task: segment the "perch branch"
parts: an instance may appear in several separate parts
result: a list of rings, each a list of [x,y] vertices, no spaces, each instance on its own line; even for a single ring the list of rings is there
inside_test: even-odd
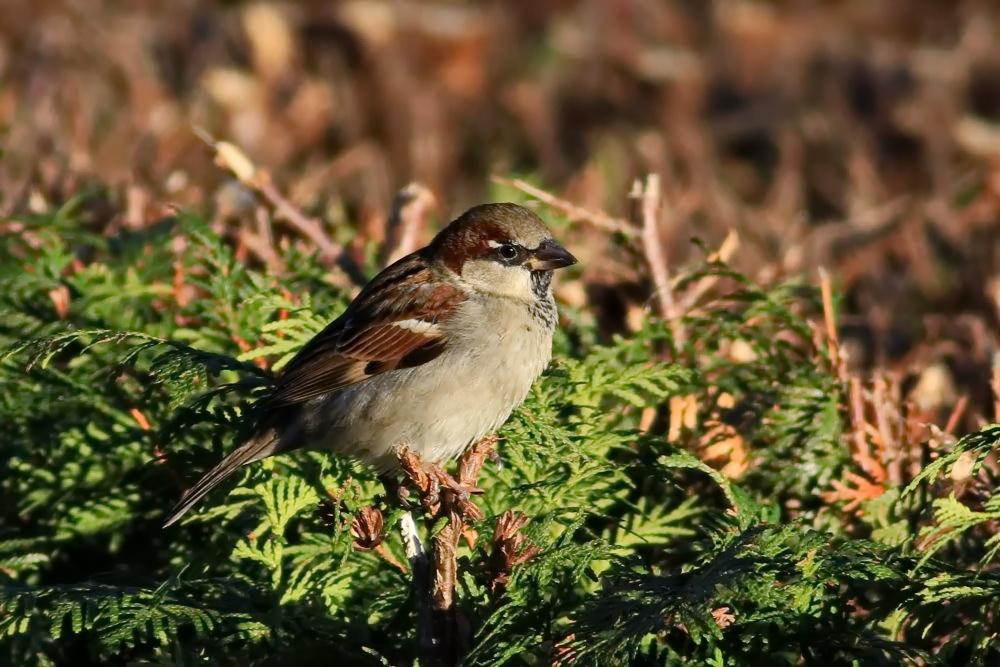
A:
[[[418,632],[420,652],[428,664],[442,667],[460,664],[471,646],[471,633],[467,622],[457,610],[455,604],[455,593],[457,582],[457,550],[462,535],[467,533],[466,521],[483,519],[483,513],[469,498],[470,494],[480,492],[476,485],[482,466],[498,442],[494,435],[477,442],[460,460],[457,475],[453,478],[436,466],[422,464],[414,453],[402,447],[397,455],[402,468],[419,493],[429,517],[442,519],[446,523],[434,536],[429,554],[421,559],[411,558],[415,590],[421,601]],[[410,536],[403,536],[414,544],[412,551],[416,554],[416,545],[415,526]]]

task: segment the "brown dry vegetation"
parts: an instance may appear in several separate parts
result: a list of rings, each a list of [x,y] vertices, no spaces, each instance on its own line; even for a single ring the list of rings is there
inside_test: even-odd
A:
[[[230,141],[270,174],[293,206],[321,218],[330,237],[382,238],[394,191],[411,180],[425,184],[442,202],[440,217],[491,196],[490,175],[518,174],[585,209],[629,217],[635,207],[626,197],[632,180],[654,172],[663,177],[665,212],[659,232],[669,267],[683,264],[699,253],[687,240],[696,235],[715,248],[731,230],[740,235],[732,266],[763,282],[827,267],[844,299],[841,328],[853,368],[884,371],[929,407],[947,412],[966,396],[963,429],[991,417],[990,361],[998,326],[998,207],[1000,134],[990,121],[1000,118],[1000,50],[994,42],[1000,10],[988,2],[659,2],[655,1],[459,3],[328,3],[72,2],[7,0],[0,32],[0,122],[4,155],[0,167],[0,214],[49,210],[81,192],[89,192],[89,224],[115,232],[156,222],[172,205],[210,212],[234,226],[253,224],[247,201],[193,129]],[[583,225],[573,246],[585,260],[588,290],[572,297],[606,316],[609,331],[627,328],[619,298],[645,305],[649,295],[632,256],[605,252],[604,237]]]
[[[412,248],[433,233],[423,209],[400,223],[393,196],[409,182],[421,183],[419,203],[439,219],[517,188],[538,196],[575,223],[562,233],[584,267],[581,281],[562,284],[560,298],[594,316],[605,337],[637,328],[637,312],[648,309],[671,321],[697,304],[713,284],[657,291],[704,257],[693,236],[752,279],[766,285],[798,276],[841,298],[834,325],[832,301],[815,318],[817,339],[841,352],[856,472],[833,484],[824,497],[847,511],[911,479],[927,459],[928,421],[957,436],[1000,418],[1000,365],[994,361],[1000,324],[1000,55],[1000,5],[986,0],[725,1],[677,0],[514,0],[506,2],[152,2],[4,0],[0,34],[0,233],[18,233],[17,216],[48,212],[84,193],[85,223],[110,235],[155,224],[179,207],[210,217],[248,261],[279,264],[275,248],[287,243],[319,248],[349,270],[360,265],[368,241]],[[705,458],[736,478],[748,469],[737,440],[703,450]],[[672,401],[672,427],[685,422],[686,398]],[[698,334],[674,322],[675,334],[697,341]],[[662,192],[649,192],[648,174],[656,174]],[[228,142],[218,154],[205,137]]]

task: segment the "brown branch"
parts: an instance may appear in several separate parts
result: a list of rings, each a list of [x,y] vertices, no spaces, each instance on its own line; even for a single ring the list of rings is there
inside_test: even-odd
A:
[[[478,507],[470,508],[467,500],[460,491],[444,489],[444,506],[448,515],[448,524],[435,536],[435,575],[433,595],[435,610],[444,611],[452,607],[456,579],[455,574],[457,547],[464,528],[466,518],[482,518],[482,514]],[[458,485],[463,488],[474,488],[485,460],[497,442],[497,436],[489,436],[475,444],[460,460],[457,478]]]
[[[642,226],[641,241],[643,253],[653,281],[655,298],[658,304],[661,317],[670,322],[678,345],[684,345],[684,332],[678,320],[678,314],[670,285],[668,261],[664,252],[660,235],[660,224],[662,201],[662,190],[660,178],[657,174],[650,174],[643,185],[637,180],[633,187],[632,196],[640,200]]]
[[[405,474],[417,489],[429,518],[442,517],[446,524],[434,535],[429,564],[423,557],[411,559],[416,594],[423,604],[418,617],[418,636],[422,663],[442,667],[460,664],[471,647],[471,632],[468,622],[455,607],[455,593],[457,581],[457,550],[462,535],[467,533],[466,521],[483,519],[482,511],[468,498],[471,493],[482,493],[476,486],[482,466],[499,439],[495,436],[489,436],[475,444],[460,460],[456,477],[452,478],[435,464],[422,464],[416,454],[404,446],[397,451],[397,458]]]
[[[969,397],[966,393],[959,397],[950,414],[943,429],[945,433],[954,434],[959,426],[959,422],[965,411],[969,402]]]
[[[321,262],[337,266],[355,283],[362,284],[366,281],[366,277],[345,248],[333,241],[325,231],[320,221],[305,215],[289,202],[277,188],[268,172],[258,167],[235,145],[224,141],[218,141],[202,129],[195,127],[193,132],[215,151],[217,164],[228,170],[245,186],[260,196],[272,206],[275,214],[283,219],[302,235],[319,248]]]
[[[827,271],[822,266],[819,270],[821,293],[828,350],[828,353],[839,380],[845,382],[849,381],[849,376],[846,359],[841,353],[838,331],[836,325],[833,301],[831,280]]]
[[[586,222],[605,231],[622,234],[628,238],[636,238],[640,233],[632,223],[624,219],[612,216],[602,211],[592,211],[578,206],[564,199],[559,198],[520,179],[509,179],[495,175],[490,179],[496,183],[513,187],[540,200],[551,207],[560,211],[572,222]]]
[[[865,416],[863,388],[860,379],[853,377],[849,380],[848,406],[855,452],[852,457],[862,470],[874,477],[881,468],[879,462],[872,457],[868,439],[868,423]]]
[[[418,249],[422,231],[426,228],[428,215],[437,202],[433,194],[426,186],[415,182],[409,184],[399,191],[394,199],[391,212],[386,223],[386,238],[380,253],[382,266],[386,266]]]
[[[491,555],[487,564],[487,585],[493,595],[500,595],[505,591],[514,568],[533,558],[540,553],[539,548],[528,541],[527,536],[519,532],[530,519],[526,515],[512,510],[507,510],[497,521],[493,534]]]
[[[278,273],[284,272],[285,264],[283,259],[277,250],[273,238],[269,215],[264,206],[256,206],[255,217],[257,225],[257,231],[255,232],[245,225],[240,227],[237,238],[239,243],[265,263],[274,271]]]

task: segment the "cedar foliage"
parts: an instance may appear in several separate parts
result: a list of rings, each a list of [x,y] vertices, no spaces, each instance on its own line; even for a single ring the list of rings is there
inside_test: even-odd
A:
[[[683,322],[694,335],[678,345],[665,324],[650,315],[636,335],[604,342],[580,314],[566,308],[551,367],[501,432],[503,468],[486,465],[481,505],[487,516],[472,547],[463,543],[459,564],[459,606],[475,634],[469,665],[797,665],[996,664],[1000,582],[991,566],[999,548],[1000,500],[992,462],[1000,435],[996,425],[957,441],[927,430],[924,469],[902,486],[881,479],[880,494],[859,495],[855,508],[829,495],[833,483],[866,471],[855,454],[847,382],[821,330],[819,292],[809,285],[759,286],[708,260],[685,280],[715,277],[728,287]],[[181,215],[115,240],[78,224],[78,200],[51,216],[28,217],[0,249],[0,425],[0,648],[6,662],[19,665],[116,664],[414,664],[417,608],[408,576],[374,552],[354,549],[350,517],[381,493],[372,471],[335,456],[312,452],[285,455],[245,468],[226,493],[215,493],[178,528],[161,530],[162,517],[187,486],[232,448],[244,413],[274,370],[348,303],[349,291],[329,284],[327,270],[297,246],[283,250],[286,270],[280,277],[235,259],[229,244],[192,216]],[[526,516],[525,543],[538,550],[498,580],[493,526],[510,509]],[[405,563],[395,512],[387,516],[387,551]],[[58,314],[50,292],[69,290],[69,311]],[[178,275],[198,296],[175,299]],[[729,354],[735,340],[752,354]]]

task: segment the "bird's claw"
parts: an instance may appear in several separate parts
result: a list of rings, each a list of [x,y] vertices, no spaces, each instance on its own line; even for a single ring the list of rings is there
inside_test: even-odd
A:
[[[397,457],[404,472],[420,493],[422,503],[432,516],[437,516],[444,509],[451,509],[474,520],[481,520],[485,516],[480,508],[471,501],[471,496],[484,493],[484,490],[468,482],[457,480],[440,466],[435,464],[423,464],[417,455],[408,448],[402,446],[397,453]]]
[[[481,509],[471,500],[471,495],[483,494],[484,490],[471,483],[457,480],[438,466],[431,466],[431,473],[435,478],[440,491],[445,499],[446,503],[464,515],[476,521],[481,520],[486,517]]]
[[[430,469],[429,474],[433,476],[439,486],[443,489],[447,489],[457,495],[465,496],[467,498],[472,495],[484,494],[484,490],[475,486],[474,484],[457,480],[441,467],[433,464],[427,467]]]

